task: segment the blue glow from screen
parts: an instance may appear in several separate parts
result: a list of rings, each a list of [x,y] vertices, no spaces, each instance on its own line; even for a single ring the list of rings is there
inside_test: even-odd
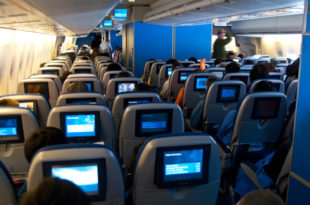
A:
[[[63,167],[53,166],[51,172],[53,177],[58,177],[56,178],[64,179],[70,181],[76,185],[85,192],[90,195],[98,193],[98,168],[96,164],[94,165],[89,165],[69,166],[66,167],[62,166]]]
[[[86,137],[84,136],[94,137],[96,133],[95,130],[95,115],[93,114],[89,114],[87,115],[67,115],[65,116],[66,130],[66,136],[69,137]]]
[[[16,119],[0,119],[0,137],[3,136],[16,136],[17,134],[17,123]]]
[[[197,78],[196,83],[196,89],[204,90],[206,86],[205,87],[208,78],[206,77],[202,77],[204,78]]]
[[[143,114],[141,118],[142,118],[141,128],[141,132],[144,133],[161,132],[165,132],[167,131],[168,117],[168,113],[154,113],[150,114]]]
[[[172,75],[172,68],[167,68],[168,72],[167,70],[168,76],[168,77]]]
[[[128,105],[132,105],[145,103],[149,103],[151,101],[147,100],[131,100],[133,101],[128,101]]]
[[[114,17],[117,18],[122,19],[126,19],[127,17],[127,9],[115,9],[114,13]]]
[[[90,91],[92,91],[91,87],[91,83],[85,83],[89,90]]]
[[[135,88],[135,83],[119,83],[118,86],[118,93],[130,92],[134,90],[133,89]]]
[[[221,97],[224,98],[230,98],[235,97],[236,91],[235,89],[222,89]]]
[[[164,160],[163,158],[164,166],[164,181],[174,181],[183,180],[198,179],[202,178],[203,154],[203,149],[194,149],[192,150],[169,151],[164,152]]]

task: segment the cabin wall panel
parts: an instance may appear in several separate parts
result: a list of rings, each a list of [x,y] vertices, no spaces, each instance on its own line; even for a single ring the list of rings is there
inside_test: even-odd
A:
[[[122,36],[116,36],[117,32],[114,30],[110,30],[110,41],[112,48],[113,52],[117,46],[118,47],[122,48]]]
[[[30,76],[31,74],[36,73],[39,69],[41,63],[47,62],[51,60],[53,55],[54,47],[56,39],[56,36],[43,34],[26,32],[14,30],[0,29],[0,95],[11,94],[16,93],[17,89],[17,85],[19,81]]]

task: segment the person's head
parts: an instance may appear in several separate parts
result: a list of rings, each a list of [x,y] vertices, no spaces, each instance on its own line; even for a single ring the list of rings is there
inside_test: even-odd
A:
[[[277,91],[275,87],[272,83],[272,82],[265,80],[264,81],[260,81],[255,87],[253,91],[256,92],[273,91]]]
[[[235,62],[232,62],[230,63],[225,66],[225,70],[226,74],[229,73],[240,72],[240,68],[239,64]]]
[[[69,75],[73,73],[72,72],[66,71],[64,72],[63,72],[62,76],[60,78],[62,83],[66,80]]]
[[[221,58],[217,58],[214,62],[214,66],[216,66],[221,63],[225,61]]]
[[[249,193],[242,198],[237,204],[238,205],[284,205],[284,203],[282,199],[276,194],[270,191],[266,190],[257,190],[259,191],[254,191]]]
[[[190,61],[192,61],[196,63],[198,63],[198,62],[197,58],[193,57],[191,57],[187,60]]]
[[[243,57],[245,56],[241,53],[237,55],[239,56],[238,57],[241,59],[245,58]]]
[[[81,60],[89,60],[89,58],[85,56],[81,57]]]
[[[41,204],[52,205],[67,205],[71,204],[78,205],[89,205],[90,203],[88,196],[81,189],[71,182],[66,180],[62,180],[57,178],[46,178],[34,189],[27,192],[21,199],[19,205],[37,205]]]
[[[122,70],[122,67],[117,63],[110,63],[108,66],[106,71],[117,71]]]
[[[227,64],[226,62],[222,62],[217,65],[216,66],[216,67],[221,68],[225,68]]]
[[[86,84],[82,82],[76,81],[77,82],[72,82],[68,87],[67,92],[88,92],[89,90],[89,89]]]
[[[144,83],[140,83],[136,85],[133,91],[143,91],[141,92],[146,91],[152,91],[153,93],[154,89],[152,86],[151,86]]]
[[[228,53],[227,51],[227,58],[234,58],[235,57],[235,53],[233,51],[229,51]]]
[[[0,106],[17,106],[18,107],[19,106],[19,102],[15,100],[11,99],[3,99],[1,100],[0,101]]]
[[[218,80],[218,78],[214,76],[210,76],[210,78],[209,76],[205,86],[205,90],[209,90],[208,89],[212,83],[213,83]]]
[[[60,129],[53,127],[46,127],[42,128],[39,128],[32,133],[29,138],[26,139],[24,147],[25,156],[29,163],[31,161],[35,153],[40,149],[44,147],[53,145],[66,144],[67,140],[64,134]]]
[[[117,77],[131,77],[131,74],[129,72],[125,71],[123,71],[119,72],[116,76]]]
[[[205,71],[200,68],[196,68],[193,72],[194,73],[201,73]]]
[[[263,64],[255,64],[252,69],[250,73],[250,81],[252,82],[258,79],[261,79],[268,78],[269,74],[269,72],[265,65]]]
[[[226,33],[227,32],[223,29],[220,29],[217,34],[217,35],[219,39],[223,39],[225,37]]]
[[[41,62],[40,67],[44,67],[46,63],[42,63]]]
[[[276,72],[275,65],[272,63],[266,62],[265,65],[267,68],[269,72]]]

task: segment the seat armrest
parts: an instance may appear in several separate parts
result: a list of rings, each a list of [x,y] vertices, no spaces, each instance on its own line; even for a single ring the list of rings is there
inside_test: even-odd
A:
[[[211,137],[215,140],[219,150],[221,161],[221,163],[222,171],[226,170],[226,171],[233,167],[232,160],[232,154],[230,150],[218,137],[214,136]]]

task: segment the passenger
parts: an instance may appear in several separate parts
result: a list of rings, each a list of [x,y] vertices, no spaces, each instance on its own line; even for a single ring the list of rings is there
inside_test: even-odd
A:
[[[206,97],[204,97],[195,107],[192,112],[190,118],[190,124],[191,128],[200,130],[201,128],[202,130],[202,124],[203,112],[205,100]],[[206,95],[208,94],[208,90],[213,82],[217,81],[219,79],[216,77],[210,76],[212,77],[209,77],[206,83],[205,94]]]
[[[83,60],[89,60],[89,58],[85,56],[84,56],[79,59]]]
[[[62,83],[64,83],[64,82],[70,74],[74,74],[72,72],[66,71],[65,71],[60,78]]]
[[[63,180],[55,178],[45,178],[35,189],[28,192],[24,195],[18,205],[39,205],[43,204],[48,205],[90,205],[89,199],[87,195],[78,187],[71,182],[66,180]]]
[[[40,68],[45,66],[46,63],[41,63],[40,66]]]
[[[227,64],[227,62],[222,62],[215,67],[219,68],[225,68]]]
[[[179,106],[183,111],[183,103],[184,89],[186,88],[182,87],[184,88],[181,88],[175,101],[175,104],[179,105]],[[200,68],[194,69],[196,70],[192,73],[199,73],[204,72],[205,68],[205,63],[206,59],[201,59],[200,64]]]
[[[138,83],[140,84],[136,85],[134,89],[133,90],[133,91],[138,92],[146,92],[150,91],[151,92],[155,92],[154,88],[151,86],[144,83]]]
[[[14,106],[18,107],[19,106],[19,102],[15,100],[11,99],[3,99],[1,100],[0,101],[0,106]]]
[[[238,53],[238,57],[240,58],[240,62],[244,57],[245,56],[241,53],[239,55]]]
[[[121,71],[122,69],[122,67],[117,63],[113,63],[109,64],[106,70],[107,71]]]
[[[131,77],[131,74],[130,73],[126,71],[123,71],[119,73],[115,76],[116,78],[123,77]]]
[[[100,47],[100,51],[103,53],[109,54],[109,57],[112,51],[112,48],[110,43],[109,40],[110,39],[105,38],[105,40],[101,42]]]
[[[268,78],[269,74],[269,71],[267,67],[263,64],[255,64],[252,69],[250,73],[250,80],[252,84],[255,80],[261,79]]]
[[[284,205],[284,203],[282,199],[276,194],[268,190],[257,190],[259,191],[254,191],[249,193],[242,198],[237,204],[238,205]]]
[[[272,63],[266,62],[265,65],[269,71],[270,72],[277,72],[276,68],[275,70],[275,65]]]
[[[218,67],[216,66],[223,62],[225,61],[221,58],[217,58],[214,62],[214,67]]]
[[[286,69],[286,73],[287,77],[291,78],[288,80],[294,80],[292,79],[298,78],[299,70],[300,58],[297,58],[292,64],[288,65]]]
[[[232,62],[228,64],[225,66],[225,72],[226,74],[231,73],[232,73],[240,72],[240,66],[239,64],[235,62]]]
[[[165,81],[165,83],[163,85],[162,90],[160,92],[160,96],[163,98],[167,99],[169,96],[169,87],[171,76]],[[176,60],[174,59],[170,59],[165,63],[168,64],[172,64],[172,72],[178,67],[182,67],[183,65]],[[150,78],[149,79],[150,81]]]
[[[231,139],[235,122],[238,110],[231,110],[231,111],[227,113],[224,119],[220,125],[217,132],[216,136],[226,145],[228,145],[231,143]],[[267,91],[276,91],[276,89],[270,81],[260,81],[256,86],[254,90],[254,92]]]
[[[190,61],[192,61],[196,63],[198,63],[198,62],[197,58],[193,57],[191,57],[187,60]]]
[[[97,33],[92,42],[91,43],[91,50],[92,48],[91,56],[91,60],[94,61],[95,59],[99,54],[99,49],[101,42],[101,34]]]
[[[225,62],[231,62],[235,60],[233,60],[235,57],[235,53],[233,51],[229,51],[227,54],[227,58],[226,58]]]
[[[68,87],[67,92],[88,92],[89,90],[89,89],[85,83],[76,81],[77,82],[72,82]]]
[[[215,58],[219,58],[226,59],[227,54],[225,48],[226,45],[231,42],[232,39],[229,33],[227,33],[224,29],[220,29],[217,34],[218,36],[214,43],[213,48],[213,57]],[[223,38],[226,36],[226,39]]]

